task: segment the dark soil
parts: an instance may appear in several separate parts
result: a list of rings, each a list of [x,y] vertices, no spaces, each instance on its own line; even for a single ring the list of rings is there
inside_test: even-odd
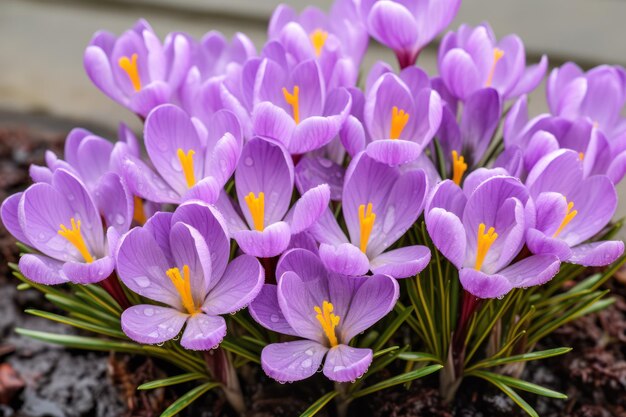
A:
[[[0,226],[0,416],[31,417],[88,417],[157,416],[175,397],[193,386],[182,386],[174,390],[158,390],[149,394],[135,392],[137,384],[175,372],[162,364],[143,359],[70,350],[44,344],[16,335],[12,329],[19,327],[61,333],[73,333],[68,327],[24,314],[24,308],[53,309],[34,291],[16,291],[17,280],[10,277],[6,262],[16,262],[18,251],[13,238]],[[619,276],[611,285],[616,302],[606,310],[566,326],[542,342],[545,348],[569,345],[575,349],[565,356],[529,364],[523,378],[569,395],[569,400],[554,400],[523,393],[523,397],[544,417],[626,417],[626,280]],[[413,382],[408,390],[403,387],[380,392],[351,404],[350,415],[361,417],[511,417],[523,415],[509,398],[478,379],[466,379],[461,387],[458,401],[450,406],[442,404],[436,389],[436,376]],[[28,117],[0,114],[0,200],[29,185],[28,168],[30,163],[42,163],[45,150],[50,149],[61,155],[64,138],[73,124],[42,117]],[[282,385],[272,382],[257,369],[243,367],[241,383],[250,402],[250,417],[296,417],[323,394],[319,387],[329,390],[333,387],[319,375],[316,381]],[[205,417],[234,416],[220,396],[211,394],[199,400],[185,411],[184,416]],[[331,406],[317,415],[324,417],[336,415]]]

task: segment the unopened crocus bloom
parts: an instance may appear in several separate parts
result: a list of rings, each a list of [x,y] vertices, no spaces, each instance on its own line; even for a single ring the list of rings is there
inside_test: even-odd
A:
[[[543,78],[547,68],[547,57],[543,56],[538,64],[526,67],[526,57],[523,42],[515,35],[509,35],[497,41],[491,27],[485,23],[474,28],[463,24],[457,31],[448,33],[443,39],[439,49],[438,64],[441,77],[449,91],[457,98],[465,100],[476,91],[485,87],[491,87],[497,90],[503,100],[514,98],[526,93],[536,88]]]
[[[20,271],[29,279],[39,284],[51,285],[69,282],[81,284],[89,284],[105,280],[113,271],[115,264],[112,254],[116,247],[120,235],[128,230],[132,219],[132,197],[125,189],[116,174],[110,173],[101,178],[100,194],[91,195],[81,181],[62,167],[51,173],[50,182],[36,183],[23,192],[12,195],[3,202],[1,209],[2,220],[8,231],[20,241],[42,253],[40,254],[26,254],[21,257],[19,263]],[[103,212],[102,219],[99,207]]]
[[[446,105],[443,108],[442,120],[438,135],[446,160],[450,162],[450,169],[451,177],[456,184],[460,185],[465,171],[474,167],[478,164],[489,146],[495,131],[499,124],[501,112],[501,105],[498,93],[493,88],[485,88],[477,91],[469,97],[463,108],[462,114],[459,122],[450,106]]]
[[[133,27],[118,37],[109,32],[99,31],[94,35],[84,53],[84,66],[89,77],[95,85],[109,97],[142,117],[146,117],[154,107],[172,100],[176,91],[187,74],[190,63],[190,46],[187,36],[175,33],[169,34],[162,43],[146,21],[138,20]]]
[[[181,346],[193,350],[207,350],[219,345],[226,333],[226,323],[221,315],[235,312],[245,307],[260,291],[264,278],[264,272],[258,261],[254,257],[242,255],[229,262],[230,247],[225,225],[219,213],[211,207],[198,202],[180,205],[174,213],[160,212],[151,217],[143,227],[134,228],[122,238],[117,256],[117,269],[120,279],[134,292],[161,305],[144,304],[132,306],[124,311],[121,318],[122,329],[128,337],[140,343],[151,344],[161,343],[176,337],[186,323],[181,340]]]
[[[524,245],[524,236],[527,225],[533,221],[526,218],[525,207],[529,200],[529,194],[525,186],[516,178],[499,174],[500,172],[481,169],[469,175],[465,180],[463,190],[451,180],[446,180],[437,185],[433,191],[425,210],[425,219],[428,232],[435,245],[444,256],[458,268],[460,281],[465,290],[479,298],[493,298],[503,296],[514,288],[523,288],[542,284],[550,280],[559,271],[559,260],[556,256],[548,254],[530,256],[517,262],[512,263]]]
[[[282,4],[276,8],[271,18],[268,30],[268,39],[280,41],[290,56],[296,63],[315,58],[320,64],[322,73],[327,85],[332,88],[342,86],[348,87],[354,86],[357,80],[359,66],[367,47],[369,37],[366,29],[360,19],[354,0],[341,0],[334,3],[329,14],[313,6],[306,7],[299,15],[289,6]]]
[[[371,141],[367,147],[367,154],[375,160],[391,165],[400,165],[417,159],[424,148],[428,145],[440,126],[442,115],[442,105],[439,95],[431,89],[428,76],[420,69],[416,67],[404,69],[400,76],[390,73],[385,73],[367,90],[363,114],[364,122],[367,127]]]
[[[242,143],[241,130],[237,118],[228,110],[222,110],[211,116],[211,123],[206,127],[196,119],[192,118],[181,109],[173,105],[166,104],[158,107],[149,114],[145,126],[144,137],[147,153],[153,168],[135,156],[121,149],[113,155],[116,170],[126,179],[133,194],[154,202],[177,204],[190,199],[198,199],[210,203],[215,202],[221,189],[231,176],[240,155]]]
[[[576,152],[569,150],[557,150],[547,155],[538,162],[530,173],[526,182],[536,206],[536,224],[527,231],[527,246],[534,253],[540,254],[547,253],[557,255],[562,261],[587,266],[605,266],[616,260],[624,252],[624,243],[620,241],[601,241],[585,243],[599,232],[609,223],[615,212],[617,205],[617,193],[610,179],[603,175],[593,175],[585,178],[583,172],[583,163]]]
[[[393,50],[396,55],[401,68],[407,67],[414,64],[421,50],[449,25],[456,15],[462,0],[361,0],[361,10],[371,36],[384,45]]]
[[[261,356],[262,366],[267,375],[281,382],[288,382],[302,380],[314,375],[324,360],[323,374],[333,381],[342,382],[354,381],[365,373],[372,362],[373,354],[372,349],[351,347],[350,340],[367,329],[389,313],[399,297],[399,284],[389,276],[378,274],[366,277],[348,277],[329,274],[315,254],[303,249],[294,249],[283,256],[277,267],[278,285],[266,285],[250,306],[250,311],[255,320],[270,330],[299,338],[294,341],[270,344],[263,349]]]
[[[312,233],[320,243],[319,253],[322,261],[330,271],[345,275],[363,275],[370,271],[376,274],[386,274],[396,278],[405,278],[419,273],[430,261],[430,251],[426,247],[418,245],[404,247],[385,252],[388,247],[392,245],[414,224],[421,212],[428,189],[428,184],[425,173],[421,170],[404,171],[376,161],[362,152],[352,162],[347,172],[343,190],[342,211],[349,234],[349,239],[340,228],[333,214],[328,209],[312,229]]]
[[[290,71],[273,59],[264,59],[259,66],[254,86],[255,90],[253,113],[253,131],[255,135],[271,138],[283,144],[293,156],[318,149],[327,144],[338,134],[349,113],[351,104],[351,96],[343,87],[328,91],[317,60],[309,60],[298,64]]]
[[[245,145],[235,173],[235,185],[238,202],[238,209],[234,206],[227,194],[223,192],[216,205],[228,221],[230,233],[244,253],[262,258],[278,256],[286,250],[293,235],[303,232],[316,222],[329,203],[330,193],[328,186],[324,184],[311,189],[304,193],[296,203],[290,208],[294,186],[294,171],[292,159],[281,145],[259,138],[253,138]]]
[[[553,70],[548,79],[546,87],[547,100],[552,114],[572,120],[581,117],[586,117],[593,123],[610,139],[623,140],[618,138],[626,133],[626,120],[620,115],[626,103],[626,72],[623,67],[603,65],[593,68],[586,73],[573,63],[569,62]]]

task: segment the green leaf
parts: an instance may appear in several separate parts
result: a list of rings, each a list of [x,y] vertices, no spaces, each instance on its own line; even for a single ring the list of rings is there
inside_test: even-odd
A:
[[[503,375],[501,375],[485,371],[476,371],[470,374],[487,380],[494,379],[507,386],[529,392],[547,397],[559,399],[568,399],[567,395],[558,392],[523,380]]]
[[[398,354],[397,358],[407,361],[418,362],[429,361],[437,363],[440,363],[440,359],[434,355],[428,353],[420,352],[405,352]]]
[[[171,417],[176,415],[189,405],[194,401],[207,392],[212,389],[220,386],[221,384],[214,382],[210,382],[199,386],[193,389],[182,396],[176,401],[169,406],[161,415],[161,417]]]
[[[96,309],[89,305],[81,302],[75,297],[61,296],[54,294],[46,294],[45,298],[51,302],[56,306],[70,313],[78,313],[90,317],[103,323],[107,323],[113,326],[117,326],[118,330],[120,327],[120,320],[119,316],[110,314],[105,311],[98,309]]]
[[[243,347],[238,345],[235,341],[229,340],[223,340],[220,345],[220,347],[234,354],[245,358],[260,365],[260,359],[259,355],[253,353]]]
[[[508,386],[495,379],[489,377],[485,375],[480,375],[480,377],[486,380],[494,385],[502,391],[508,396],[519,406],[528,414],[533,417],[539,417],[536,411],[522,398],[512,389]]]
[[[30,284],[26,283],[21,283],[17,285],[17,289],[18,291],[22,291],[27,290],[33,288]]]
[[[412,306],[399,313],[398,315],[386,328],[385,330],[377,340],[372,348],[373,351],[379,351],[395,333],[400,326],[407,318],[414,311]]]
[[[187,373],[167,378],[151,381],[143,384],[137,387],[137,390],[149,390],[164,387],[180,384],[182,383],[200,379],[206,379],[208,375],[204,375],[197,373]]]
[[[496,359],[487,359],[482,361],[467,369],[467,373],[475,369],[486,368],[490,368],[511,363],[522,362],[544,359],[565,354],[571,351],[573,348],[565,347],[533,352],[517,355]]]
[[[334,398],[340,393],[336,391],[332,391],[327,393],[321,397],[299,416],[302,417],[311,417],[317,414],[321,410]]]
[[[400,346],[394,346],[384,349],[381,350],[374,353],[373,356],[374,359],[378,357],[394,351],[400,348],[398,347]]]
[[[418,379],[431,374],[444,367],[441,365],[431,365],[410,372],[404,373],[380,382],[357,392],[352,395],[352,398],[359,398],[390,387]]]
[[[25,313],[29,314],[49,320],[85,330],[107,336],[124,339],[126,338],[125,334],[117,328],[102,326],[81,320],[60,315],[44,311],[33,309],[26,309]]]

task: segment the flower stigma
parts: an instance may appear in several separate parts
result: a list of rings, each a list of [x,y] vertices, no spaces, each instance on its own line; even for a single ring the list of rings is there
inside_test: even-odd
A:
[[[328,37],[328,32],[318,28],[312,32],[309,36],[312,44],[315,50],[316,56],[319,57],[326,42]]]
[[[371,202],[367,204],[367,210],[365,205],[361,204],[358,209],[360,229],[360,250],[365,253],[376,218],[376,214],[372,212],[372,204]]]
[[[133,208],[133,220],[135,220],[139,225],[143,225],[146,221],[147,220],[144,208],[143,200],[142,198],[138,196],[134,196],[133,201],[134,201]]]
[[[137,53],[133,53],[130,59],[126,56],[122,56],[118,61],[119,67],[126,72],[136,92],[141,91],[141,82],[138,69],[137,62],[138,57]]]
[[[561,223],[553,235],[553,238],[556,238],[571,221],[575,218],[577,214],[577,210],[573,210],[574,205],[574,201],[570,201],[567,206],[567,211]]]
[[[181,164],[182,169],[187,183],[188,188],[192,188],[196,183],[194,171],[193,156],[196,151],[190,150],[186,153],[180,148],[178,148],[177,153],[178,158]]]
[[[460,186],[462,178],[468,167],[465,161],[463,156],[458,154],[458,152],[453,150],[452,153],[452,161],[453,181],[455,184]]]
[[[293,93],[290,93],[287,89],[283,87],[282,91],[285,99],[288,104],[292,107],[293,117],[296,124],[300,123],[299,95],[299,86],[295,85],[293,89]]]
[[[333,309],[334,309],[333,304],[327,301],[323,301],[322,308],[315,306],[314,309],[317,314],[316,317],[320,324],[325,334],[329,341],[331,347],[334,347],[338,345],[338,341],[336,335],[335,328],[339,323],[340,317],[332,313]]]
[[[89,251],[85,241],[81,234],[81,229],[80,231],[81,224],[80,220],[76,220],[73,216],[70,220],[71,222],[71,229],[68,229],[64,224],[60,224],[60,229],[57,233],[70,242],[80,253],[84,259],[86,263],[92,263],[94,259],[93,258]]]
[[[474,270],[480,270],[488,252],[492,245],[495,241],[499,235],[495,231],[494,227],[490,227],[488,231],[485,234],[486,227],[484,223],[480,223],[478,230],[477,237],[477,249],[476,260]]]
[[[398,108],[397,106],[393,106],[392,111],[391,124],[390,131],[389,135],[390,139],[399,139],[405,127],[408,122],[410,115],[403,110]]]
[[[504,57],[504,51],[498,48],[494,48],[493,53],[493,62],[485,84],[486,87],[491,87],[495,73],[498,62]]]
[[[175,287],[180,296],[183,306],[191,316],[201,311],[196,306],[191,292],[190,271],[188,265],[183,265],[183,274],[181,275],[180,269],[176,267],[167,270],[166,274]]]
[[[254,227],[257,231],[264,231],[264,192],[260,192],[256,198],[254,192],[250,192],[246,197],[245,195],[245,201],[248,207],[253,221]]]

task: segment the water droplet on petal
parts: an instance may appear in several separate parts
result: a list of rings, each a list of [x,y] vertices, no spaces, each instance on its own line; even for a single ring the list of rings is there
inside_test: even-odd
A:
[[[312,349],[309,349],[305,351],[305,354],[309,356],[312,356],[313,354],[313,353]]]
[[[142,288],[146,288],[150,286],[150,280],[145,276],[137,276],[139,277],[135,277],[134,279],[137,285]]]
[[[310,358],[306,358],[301,364],[301,365],[303,368],[307,368],[311,367],[312,363],[312,360]]]
[[[336,365],[335,367],[334,365],[333,372],[338,372],[345,369],[345,366],[340,365]]]
[[[153,316],[155,312],[153,308],[148,308],[144,309],[144,315],[148,317],[149,317]]]
[[[250,157],[249,156],[245,158],[244,163],[246,166],[250,167],[254,165],[254,160]]]
[[[280,319],[278,315],[274,314],[271,314],[270,319],[270,320],[272,323],[276,323],[279,322]]]
[[[118,214],[115,216],[115,220],[118,225],[122,225],[125,221],[125,217],[120,214]]]

